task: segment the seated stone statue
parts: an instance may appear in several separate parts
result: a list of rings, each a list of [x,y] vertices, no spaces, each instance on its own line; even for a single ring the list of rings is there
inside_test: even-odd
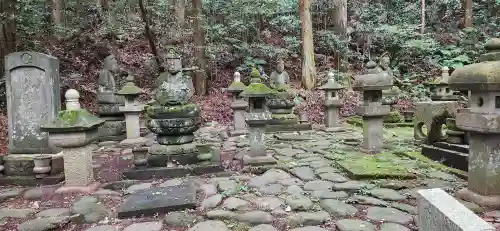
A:
[[[119,104],[123,103],[123,98],[115,94],[118,88],[115,77],[120,71],[117,60],[114,55],[107,56],[104,61],[103,69],[99,71],[99,76],[97,81],[98,85],[97,94],[99,103],[110,104]]]
[[[181,58],[172,49],[167,56],[166,65],[166,72],[161,73],[156,83],[157,88],[154,95],[154,98],[157,103],[161,105],[175,105],[184,104],[188,103],[189,99],[193,96],[194,92],[193,84],[191,80],[188,76],[183,75],[182,68]]]
[[[281,59],[279,59],[277,65],[276,70],[272,72],[271,76],[270,77],[270,87],[274,89],[280,88],[285,86],[289,84],[290,80],[288,73],[284,70],[284,61]]]

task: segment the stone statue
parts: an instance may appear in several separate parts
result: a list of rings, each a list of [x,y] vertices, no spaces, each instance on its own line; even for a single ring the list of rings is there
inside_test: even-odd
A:
[[[110,55],[104,59],[103,69],[99,72],[98,82],[97,80],[99,86],[98,91],[98,93],[105,92],[116,92],[117,88],[116,83],[115,76],[119,71],[118,63],[114,55]]]
[[[288,85],[290,81],[289,75],[288,74],[284,69],[284,61],[281,59],[279,59],[277,65],[276,70],[272,72],[272,73],[270,77],[270,84],[271,88],[277,88],[284,85]]]
[[[161,73],[156,83],[157,88],[154,95],[154,98],[157,103],[161,105],[173,105],[186,104],[193,95],[194,93],[194,89],[192,81],[188,76],[183,75],[181,57],[176,53],[174,49],[170,49],[169,53],[167,54],[166,67],[166,72]]]

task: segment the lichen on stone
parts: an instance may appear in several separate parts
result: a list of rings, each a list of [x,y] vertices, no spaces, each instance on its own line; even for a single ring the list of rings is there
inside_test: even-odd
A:
[[[251,83],[245,88],[241,95],[245,97],[260,96],[266,96],[272,93],[274,91],[262,83]]]
[[[57,118],[53,121],[41,127],[45,130],[62,129],[66,129],[68,128],[81,129],[83,130],[97,127],[105,122],[97,117],[93,115],[85,109],[78,109],[76,110],[65,110],[59,112]]]
[[[145,111],[146,115],[154,117],[156,115],[174,113],[179,113],[183,112],[190,113],[195,113],[199,111],[199,107],[196,104],[192,103],[185,104],[179,105],[170,105],[164,106],[160,105],[157,103],[151,103],[153,104],[145,106]]]

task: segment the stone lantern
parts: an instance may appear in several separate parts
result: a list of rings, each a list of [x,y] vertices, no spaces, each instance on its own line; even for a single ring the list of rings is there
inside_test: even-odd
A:
[[[448,82],[451,89],[461,91],[471,91],[470,106],[467,110],[460,110],[456,117],[456,123],[457,127],[469,132],[468,177],[468,187],[459,191],[457,195],[464,200],[471,201],[481,206],[490,207],[496,209],[500,209],[500,161],[500,148],[499,144],[500,136],[500,38],[489,39],[485,46],[488,53],[482,55],[480,58],[481,63],[468,65],[453,72]]]
[[[390,106],[382,104],[382,91],[391,88],[393,84],[393,78],[385,72],[381,72],[376,74],[368,74],[357,76],[353,85],[353,90],[359,91],[363,91],[363,103],[357,107],[356,112],[359,115],[363,117],[363,133],[364,139],[363,146],[366,151],[373,152],[380,152],[383,147],[383,117],[389,114],[390,110]]]
[[[261,82],[260,74],[256,68],[253,68],[251,74],[251,82],[240,95],[248,98],[249,106],[248,113],[245,114],[245,120],[248,126],[249,134],[250,150],[243,158],[243,164],[256,165],[274,164],[276,161],[271,155],[266,154],[265,136],[266,126],[271,118],[271,114],[268,109],[266,103],[266,97],[272,93],[271,89],[262,83]]]
[[[89,184],[93,181],[92,152],[92,147],[90,144],[98,138],[98,129],[105,121],[93,115],[86,110],[80,107],[79,98],[80,96],[77,90],[71,89],[65,93],[66,103],[66,110],[60,111],[56,119],[41,127],[42,131],[49,133],[49,142],[54,145],[63,149],[64,168],[65,180],[67,186],[85,186]],[[38,174],[43,174],[43,169],[39,168]],[[37,161],[44,161],[43,156]]]
[[[140,105],[136,100],[139,95],[143,93],[142,89],[136,86],[134,82],[134,77],[130,75],[126,78],[127,83],[123,86],[121,90],[115,94],[125,97],[125,105],[120,107],[120,111],[122,111],[125,115],[126,127],[126,131],[127,139],[120,142],[121,145],[126,146],[131,146],[133,147],[140,146],[145,143],[145,138],[140,137],[140,115],[145,105]]]
[[[240,94],[244,90],[246,86],[241,82],[241,77],[239,72],[234,72],[234,80],[232,84],[228,87],[227,92],[231,93],[233,98],[233,103],[232,101],[231,106],[233,113],[234,129],[230,133],[231,136],[235,136],[242,135],[246,133],[246,129],[245,118],[244,114],[248,106],[248,102],[241,97]]]
[[[327,131],[338,128],[340,126],[339,115],[340,107],[342,106],[342,102],[339,96],[339,91],[346,88],[341,85],[335,81],[335,77],[333,73],[329,71],[328,76],[328,82],[319,88],[325,92],[325,107],[327,108],[327,112],[325,120],[326,129]]]
[[[449,72],[449,68],[447,67],[442,67],[442,71],[441,78],[440,78],[433,82],[427,84],[431,89],[431,100],[434,101],[458,101],[458,96],[453,94],[455,93],[449,88],[448,82],[450,77]]]

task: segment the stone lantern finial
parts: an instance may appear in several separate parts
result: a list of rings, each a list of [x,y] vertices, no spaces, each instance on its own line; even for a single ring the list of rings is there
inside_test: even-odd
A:
[[[234,75],[234,82],[241,82],[241,74],[239,72],[235,72]]]
[[[76,110],[81,109],[81,107],[79,101],[80,95],[78,91],[74,89],[70,89],[65,93],[66,105],[66,110]]]
[[[329,81],[330,81],[331,78],[334,82],[335,80],[335,76],[333,72],[328,72],[327,76]]]
[[[444,83],[448,83],[449,76],[450,76],[449,72],[449,68],[447,67],[442,67],[442,71],[441,82]]]

